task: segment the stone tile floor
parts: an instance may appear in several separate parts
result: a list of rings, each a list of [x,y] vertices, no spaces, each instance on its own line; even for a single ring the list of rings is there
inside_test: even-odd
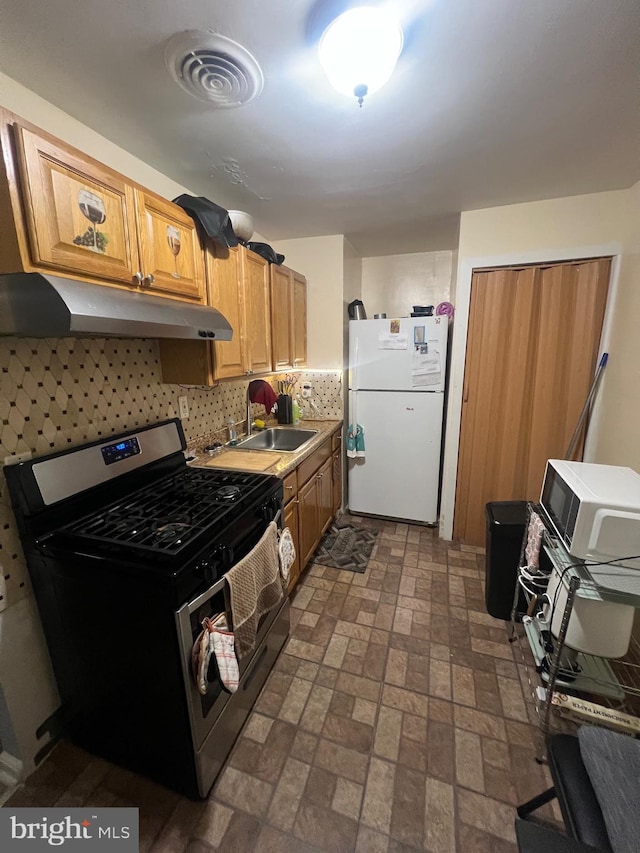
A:
[[[483,592],[484,556],[479,550],[439,540],[434,529],[356,518],[352,521],[381,529],[365,575],[311,565],[292,600],[292,633],[208,801],[196,803],[62,742],[7,805],[135,805],[140,807],[141,852],[168,853],[340,851],[362,853],[404,853],[421,849],[434,853],[512,853],[515,849],[513,825],[516,805],[549,787],[547,770],[535,762],[536,729],[531,723],[532,705],[519,653],[508,644],[505,624],[486,615]],[[546,806],[548,820],[559,817]]]

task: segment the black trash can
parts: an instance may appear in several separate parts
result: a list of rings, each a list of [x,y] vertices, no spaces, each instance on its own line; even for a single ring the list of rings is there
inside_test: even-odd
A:
[[[527,519],[527,501],[503,501],[486,503],[486,582],[485,599],[488,613],[496,618],[510,621],[518,566]],[[526,601],[521,591],[517,610],[526,612]]]

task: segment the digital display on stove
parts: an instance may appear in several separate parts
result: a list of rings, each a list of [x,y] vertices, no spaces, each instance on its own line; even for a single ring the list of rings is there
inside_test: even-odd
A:
[[[133,437],[101,448],[102,455],[105,465],[109,465],[123,460],[141,453],[141,449],[137,438]]]

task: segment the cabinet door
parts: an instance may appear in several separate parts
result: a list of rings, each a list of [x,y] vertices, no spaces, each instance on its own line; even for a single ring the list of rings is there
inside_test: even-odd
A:
[[[300,555],[299,536],[298,507],[299,503],[296,498],[287,504],[284,510],[283,517],[283,525],[290,529],[296,551],[296,558],[290,570],[290,575],[288,587],[288,591],[291,591],[295,586],[298,580],[300,573]]]
[[[298,496],[299,502],[298,506],[299,518],[299,540],[300,570],[302,571],[313,554],[319,542],[318,507],[318,482],[317,475],[313,475],[310,479],[299,491]]]
[[[318,483],[318,540],[329,526],[333,517],[333,492],[332,469],[332,459],[328,459],[320,469],[317,475]]]
[[[292,322],[293,306],[293,292],[291,271],[284,267],[273,264],[270,268],[271,289],[270,287],[271,303],[272,352],[273,370],[285,370],[293,367],[293,326]]]
[[[139,270],[135,218],[134,188],[115,173],[84,156],[78,151],[38,135],[23,127],[14,126],[32,260],[35,265],[129,285],[137,284],[135,273]]]
[[[159,339],[159,347],[162,376],[162,382],[171,384],[192,385],[213,385],[215,381],[211,344],[205,341],[194,340]]]
[[[168,294],[204,303],[205,299],[204,268],[203,254],[193,220],[180,207],[152,193],[136,190],[136,207],[142,272],[143,278],[142,287],[157,295]]]
[[[307,363],[307,286],[306,279],[298,273],[293,272],[292,277],[293,301],[292,344],[293,368],[305,367]]]
[[[332,454],[332,487],[333,491],[332,510],[332,515],[335,516],[341,508],[342,502],[342,454],[339,449]]]
[[[247,370],[255,373],[271,371],[271,350],[269,280],[269,263],[258,255],[242,248],[245,309],[245,362]]]
[[[232,326],[233,332],[232,341],[214,342],[214,374],[216,379],[244,376],[247,370],[244,354],[243,329],[244,319],[244,305],[240,248],[224,249],[212,246],[207,248],[207,276],[209,292],[209,304],[219,310]]]

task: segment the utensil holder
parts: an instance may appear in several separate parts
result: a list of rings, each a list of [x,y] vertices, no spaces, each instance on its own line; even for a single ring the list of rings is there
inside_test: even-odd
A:
[[[293,421],[292,397],[288,395],[279,395],[277,403],[277,420],[279,424],[291,424]]]

